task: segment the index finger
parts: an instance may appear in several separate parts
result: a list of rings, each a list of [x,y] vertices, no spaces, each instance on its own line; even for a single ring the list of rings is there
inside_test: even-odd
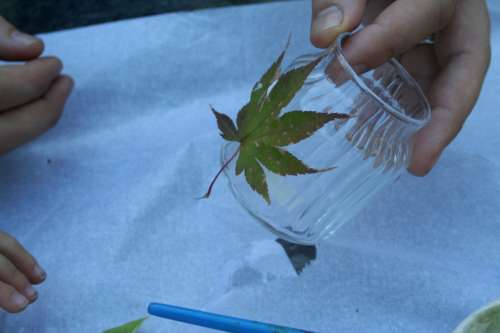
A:
[[[374,68],[403,53],[431,34],[440,30],[449,20],[455,9],[455,0],[397,0],[383,11],[374,21],[348,40],[344,50],[346,56],[352,65],[363,65],[369,68]]]

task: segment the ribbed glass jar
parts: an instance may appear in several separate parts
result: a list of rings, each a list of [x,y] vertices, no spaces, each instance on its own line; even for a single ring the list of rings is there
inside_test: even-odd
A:
[[[315,67],[300,90],[283,112],[296,110],[345,113],[351,115],[349,119],[330,122],[310,137],[296,144],[285,148],[310,166],[316,168],[328,168],[335,166],[334,170],[310,175],[280,176],[265,170],[272,204],[268,204],[246,184],[244,176],[236,176],[234,160],[225,170],[229,185],[236,198],[246,210],[280,237],[296,243],[311,244],[329,236],[343,224],[352,219],[368,202],[371,197],[406,171],[411,157],[413,135],[431,119],[430,107],[423,93],[416,82],[396,60],[391,60],[376,68],[357,74],[344,56],[342,47],[344,39],[350,34],[343,34],[333,46],[325,51],[323,60]],[[289,69],[302,66],[317,58],[318,54],[301,56],[292,63]],[[238,148],[237,144],[229,143],[222,147],[222,162],[226,161]]]

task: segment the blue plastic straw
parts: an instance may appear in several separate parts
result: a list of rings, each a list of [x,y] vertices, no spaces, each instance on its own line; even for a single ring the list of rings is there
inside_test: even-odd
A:
[[[218,314],[204,312],[165,304],[151,303],[148,307],[148,313],[152,315],[169,319],[195,325],[222,331],[236,333],[315,333],[313,332],[290,328],[243,319],[226,316]]]

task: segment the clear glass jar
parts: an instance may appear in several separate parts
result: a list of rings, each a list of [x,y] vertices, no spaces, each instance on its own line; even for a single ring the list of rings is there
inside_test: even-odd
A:
[[[279,176],[265,169],[271,201],[268,205],[262,197],[251,189],[242,175],[236,176],[234,159],[224,171],[234,196],[249,213],[280,237],[292,242],[303,244],[312,244],[331,235],[342,225],[353,218],[368,202],[371,197],[406,171],[412,152],[412,137],[421,128],[427,124],[431,116],[430,106],[417,83],[397,61],[393,59],[374,69],[358,74],[350,65],[343,54],[342,43],[349,34],[344,34],[338,38],[335,44],[324,52],[325,56],[308,77],[302,88],[282,113],[298,110],[345,113],[352,118],[330,122],[310,137],[296,144],[285,148],[310,166],[316,168],[328,168],[335,166],[334,170],[315,174],[294,176]],[[300,56],[292,63],[289,69],[302,66],[317,58],[318,54]],[[223,146],[221,158],[224,163],[236,150],[239,144],[229,143]]]

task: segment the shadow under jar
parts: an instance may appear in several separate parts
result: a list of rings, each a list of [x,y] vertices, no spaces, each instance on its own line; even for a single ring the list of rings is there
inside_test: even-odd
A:
[[[344,39],[351,34],[344,34],[338,38],[334,45],[322,53],[297,57],[288,70],[308,64],[320,55],[325,56],[307,78],[304,84],[282,114],[295,110],[344,113],[350,115],[350,119],[339,119],[327,124],[308,138],[285,148],[309,166],[319,169],[335,166],[334,170],[313,174],[293,176],[281,176],[265,170],[271,201],[270,205],[247,184],[244,175],[236,176],[234,159],[224,171],[234,196],[249,213],[281,238],[300,244],[313,244],[332,235],[339,227],[354,217],[368,202],[371,197],[406,171],[411,158],[413,135],[430,121],[431,113],[430,106],[418,84],[397,61],[393,59],[378,67],[359,74],[353,69],[344,56],[342,47]],[[228,160],[238,148],[238,144],[228,142],[222,149],[222,162]]]

